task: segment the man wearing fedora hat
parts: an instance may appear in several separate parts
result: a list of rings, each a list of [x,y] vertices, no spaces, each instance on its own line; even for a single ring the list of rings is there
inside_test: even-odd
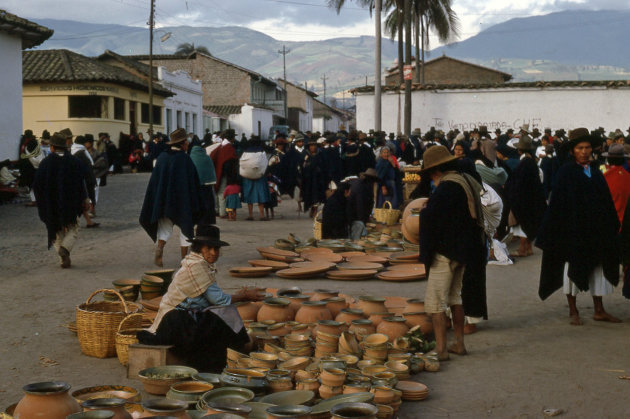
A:
[[[465,317],[461,294],[464,274],[467,265],[477,265],[480,259],[485,259],[485,248],[484,221],[480,197],[481,185],[469,175],[457,172],[457,158],[449,153],[446,147],[439,145],[428,148],[424,155],[424,167],[421,173],[423,177],[429,177],[435,187],[425,207],[420,211],[420,260],[427,266],[428,278],[425,296],[425,311],[431,315],[436,339],[436,350],[440,360],[448,360],[449,352],[463,355],[467,353],[464,343],[464,327]],[[445,312],[448,306],[451,310],[456,342],[448,347],[446,332],[447,318]]]
[[[347,200],[347,219],[350,226],[350,238],[353,240],[358,240],[367,234],[366,224],[368,223],[374,206],[374,185],[378,180],[378,174],[374,168],[369,168],[359,174],[359,179],[356,178],[349,181],[350,187],[350,191]]]
[[[146,192],[139,220],[141,225],[157,245],[153,262],[158,266],[163,266],[163,250],[166,243],[172,234],[173,225],[177,225],[181,230],[180,235],[181,257],[185,257],[187,253],[189,244],[188,239],[192,237],[194,226],[203,215],[204,203],[202,199],[199,178],[194,163],[186,151],[188,146],[186,131],[182,128],[178,128],[170,134],[170,141],[165,144],[171,147],[160,154],[151,175]]]
[[[520,245],[518,251],[510,256],[526,257],[533,254],[532,243],[535,238],[546,208],[546,199],[538,166],[533,156],[534,148],[532,139],[526,134],[522,134],[516,146],[519,156],[519,162],[505,186],[508,208],[510,212],[509,224],[512,228],[513,235],[520,238]]]
[[[624,146],[616,143],[610,146],[607,152],[601,153],[607,160],[607,169],[604,175],[613,199],[620,223],[623,221],[626,205],[630,196],[630,175],[623,165],[626,160],[629,156],[624,151]]]
[[[48,234],[48,247],[54,246],[60,258],[60,264],[62,268],[69,268],[71,264],[70,253],[76,241],[79,227],[78,218],[83,212],[89,208],[90,203],[84,178],[84,169],[80,161],[69,153],[66,137],[58,133],[54,133],[50,140],[51,154],[42,161],[35,175],[33,189],[37,203],[39,216],[46,225]]]
[[[566,143],[571,159],[560,168],[556,174],[548,208],[536,240],[536,246],[543,250],[539,291],[540,298],[544,300],[561,287],[568,299],[570,322],[573,326],[582,324],[576,305],[576,297],[579,292],[589,290],[594,302],[594,321],[620,322],[604,310],[602,297],[613,292],[619,280],[619,251],[617,237],[620,225],[613,201],[605,179],[596,163],[591,162],[593,146],[600,142],[585,128],[577,128],[569,132],[569,138]]]

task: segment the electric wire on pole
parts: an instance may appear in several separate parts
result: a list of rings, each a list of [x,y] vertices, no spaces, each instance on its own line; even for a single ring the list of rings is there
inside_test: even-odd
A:
[[[325,74],[324,74],[321,79],[323,80],[323,94],[324,102],[326,105],[326,80],[327,78]]]
[[[283,55],[283,76],[284,98],[284,115],[288,126],[288,107],[287,100],[288,102],[287,93],[287,89],[286,62],[286,56],[290,51],[290,49],[287,49],[284,44],[282,50],[278,50],[278,53]]]
[[[149,21],[150,37],[149,60],[148,95],[149,94],[149,130],[148,134],[151,139],[153,132],[153,34],[154,24],[155,4],[155,0],[150,0],[151,5],[150,10],[150,17]]]

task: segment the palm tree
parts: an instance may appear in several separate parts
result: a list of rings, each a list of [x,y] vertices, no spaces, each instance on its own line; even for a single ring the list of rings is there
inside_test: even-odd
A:
[[[188,56],[194,53],[202,53],[206,55],[211,56],[211,54],[207,47],[203,46],[195,46],[194,43],[184,43],[178,45],[176,50],[175,55],[179,55]]]

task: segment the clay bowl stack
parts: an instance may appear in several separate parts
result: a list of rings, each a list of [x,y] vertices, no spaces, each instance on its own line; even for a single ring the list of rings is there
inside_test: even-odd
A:
[[[402,391],[402,400],[407,401],[420,401],[426,399],[428,396],[428,387],[422,383],[411,381],[399,381],[395,387],[397,390]]]
[[[410,375],[409,371],[409,366],[403,362],[399,361],[392,360],[394,361],[389,361],[385,363],[387,370],[395,374],[398,381],[409,379]]]
[[[308,336],[297,334],[290,334],[285,336],[284,345],[286,352],[293,356],[306,356],[308,357],[312,355],[312,348],[310,340]]]
[[[247,359],[251,358],[247,355],[241,353],[230,348],[227,348],[227,366],[230,368],[235,368],[238,366],[239,360],[243,359]]]
[[[248,262],[251,266],[258,267],[271,267],[273,272],[281,269],[285,269],[289,267],[288,263],[284,262],[266,259],[256,259],[254,260],[249,260]]]
[[[266,276],[273,271],[273,267],[267,266],[251,266],[247,267],[234,267],[229,270],[230,275],[234,277],[243,278],[251,278],[262,277]]]
[[[319,388],[320,397],[323,399],[327,399],[334,396],[337,396],[343,393],[343,385],[346,379],[346,374],[345,370],[338,368],[324,368],[320,375],[321,386]]]
[[[339,342],[340,335],[333,334],[318,330],[316,333],[315,358],[321,358],[329,355],[338,352]]]
[[[140,289],[142,294],[142,299],[149,300],[157,297],[162,295],[162,291],[164,283],[164,281],[162,278],[152,275],[146,275],[145,273],[142,277],[140,285]]]
[[[387,358],[389,345],[388,344],[389,337],[387,335],[380,333],[376,333],[371,335],[366,336],[363,341],[362,344],[364,351],[363,355],[363,359],[367,360],[371,360],[379,364],[384,363]]]
[[[289,263],[303,261],[299,254],[292,251],[285,250],[279,249],[272,247],[261,247],[257,249],[258,251],[263,258],[273,260]]]
[[[121,295],[128,301],[134,301],[138,298],[140,290],[141,281],[136,279],[119,279],[111,282]]]
[[[165,294],[172,280],[173,275],[175,271],[174,269],[160,269],[158,270],[147,271],[143,274],[147,275],[156,276],[163,280],[163,285],[161,293]]]
[[[343,332],[340,337],[339,342],[339,350],[338,348],[339,354],[360,356],[361,352],[361,349],[355,334],[351,332]]]

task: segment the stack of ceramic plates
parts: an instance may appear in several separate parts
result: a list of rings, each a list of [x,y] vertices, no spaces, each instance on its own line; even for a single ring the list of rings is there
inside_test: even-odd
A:
[[[407,401],[420,401],[426,399],[428,396],[428,387],[422,383],[411,381],[399,381],[395,387],[398,390],[402,391],[402,400]]]
[[[359,354],[361,352],[360,347],[355,335],[350,332],[343,332],[340,337],[339,342],[339,347],[338,351],[342,354],[353,355]]]
[[[425,267],[424,264],[418,263],[404,263],[402,264],[397,264],[393,265],[388,268],[388,271],[413,270],[420,270],[425,271]]]
[[[257,249],[258,251],[263,258],[268,259],[280,261],[289,263],[292,262],[302,261],[303,259],[299,257],[299,254],[292,251],[285,250],[279,249],[272,247],[261,247]]]
[[[391,264],[410,263],[417,263],[418,259],[418,255],[419,256],[417,252],[400,252],[402,253],[397,253],[390,256],[389,260]]]
[[[315,268],[326,267],[329,269],[335,268],[337,264],[323,260],[317,260],[313,262],[311,261],[298,262],[292,263],[288,267],[295,268]]]
[[[378,263],[364,262],[344,262],[346,263],[341,263],[336,266],[340,270],[369,270],[373,269],[379,271],[383,269],[383,265]]]
[[[331,253],[315,252],[317,253],[309,252],[303,252],[302,255],[303,258],[310,261],[317,262],[323,261],[333,263],[339,263],[343,261],[343,255],[336,253]]]
[[[360,280],[369,279],[373,277],[378,271],[374,269],[357,269],[353,270],[341,270],[331,271],[327,272],[326,276],[330,279],[341,280]]]
[[[244,278],[262,277],[267,275],[272,272],[273,268],[271,267],[234,267],[229,270],[230,275],[235,277]]]
[[[283,278],[294,279],[306,279],[315,277],[325,272],[330,269],[328,265],[320,265],[304,268],[292,268],[280,270],[276,272],[276,275]]]
[[[403,282],[414,281],[426,278],[426,274],[425,270],[413,269],[415,270],[396,270],[383,272],[377,275],[378,278],[382,280],[388,281]]]
[[[254,260],[249,260],[248,262],[251,266],[258,267],[271,267],[273,272],[281,269],[285,269],[289,267],[288,263],[285,262],[266,259],[258,259]]]
[[[310,340],[308,336],[295,334],[290,334],[285,336],[284,344],[286,352],[293,356],[312,356],[312,348]]]
[[[366,254],[359,256],[351,256],[346,258],[347,262],[358,263],[375,263],[384,264],[388,262],[387,258],[375,255],[371,255]]]

